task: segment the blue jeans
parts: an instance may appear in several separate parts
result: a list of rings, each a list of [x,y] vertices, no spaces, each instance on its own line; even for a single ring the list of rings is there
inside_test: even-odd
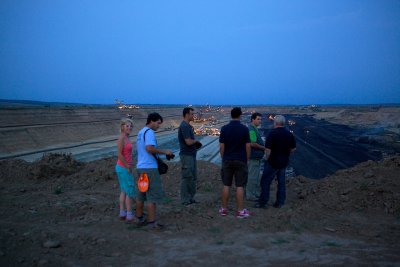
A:
[[[274,180],[275,176],[277,176],[278,183],[278,187],[276,196],[276,200],[275,204],[284,205],[286,196],[285,181],[285,172],[286,168],[278,169],[273,168],[267,161],[264,162],[264,168],[260,184],[261,188],[261,194],[259,200],[259,205],[263,206],[267,205],[269,200],[271,182]]]

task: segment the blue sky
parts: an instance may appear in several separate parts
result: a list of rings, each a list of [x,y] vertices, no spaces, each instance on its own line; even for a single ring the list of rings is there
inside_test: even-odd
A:
[[[159,104],[341,104],[400,103],[400,1],[379,0],[373,1],[353,0],[315,1],[234,1],[203,1],[103,1],[99,0],[61,1],[1,0],[0,5],[0,98],[48,101],[111,104],[118,98],[126,103]]]

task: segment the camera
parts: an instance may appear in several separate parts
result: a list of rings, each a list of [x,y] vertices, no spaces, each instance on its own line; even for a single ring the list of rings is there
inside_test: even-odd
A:
[[[196,149],[200,149],[202,147],[202,143],[198,141],[197,140],[195,144],[196,148]]]
[[[166,159],[169,160],[173,159],[175,156],[174,154],[170,155],[166,155]]]

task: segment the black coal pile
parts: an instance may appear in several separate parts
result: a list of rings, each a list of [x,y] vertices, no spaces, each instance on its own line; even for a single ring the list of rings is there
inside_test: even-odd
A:
[[[296,137],[297,145],[297,150],[291,158],[290,166],[294,169],[295,175],[302,175],[309,178],[320,179],[332,174],[338,170],[352,167],[359,163],[371,160],[380,160],[386,157],[400,153],[400,148],[393,145],[400,139],[398,135],[391,133],[390,137],[384,130],[376,131],[372,134],[371,129],[364,129],[354,128],[344,125],[331,123],[323,119],[319,120],[307,115],[285,115],[289,123],[288,127]],[[264,134],[267,135],[269,130],[273,125],[270,121],[268,125],[264,125]]]

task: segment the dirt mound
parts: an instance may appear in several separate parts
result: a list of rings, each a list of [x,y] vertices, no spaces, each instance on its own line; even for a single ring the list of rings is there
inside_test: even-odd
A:
[[[291,193],[297,196],[298,201],[293,200],[292,208],[296,211],[289,220],[296,225],[323,231],[331,231],[343,235],[349,235],[371,241],[379,239],[386,243],[395,244],[400,236],[400,225],[398,220],[400,213],[400,157],[396,156],[378,162],[368,161],[349,169],[338,171],[333,175],[317,181],[301,177],[297,177],[289,182],[288,188]]]
[[[400,165],[400,157],[392,157],[379,162],[368,161],[360,164],[353,168],[339,171],[333,175],[317,182],[300,177],[291,182],[291,186],[295,186],[294,190],[298,192],[299,198],[303,200],[304,205],[312,207],[316,205],[321,206],[338,211],[351,211],[353,210],[371,212],[382,212],[398,216],[400,213],[400,181],[399,177]],[[301,189],[299,188],[306,183],[307,185]]]
[[[222,217],[218,214],[221,193],[220,168],[216,165],[198,160],[198,190],[195,199],[200,202],[187,207],[180,204],[180,164],[168,162],[169,172],[162,177],[167,197],[165,203],[158,206],[158,219],[167,225],[166,231],[159,233],[149,232],[141,228],[118,221],[118,204],[119,186],[114,170],[116,157],[85,163],[77,162],[68,155],[50,154],[30,164],[20,160],[0,161],[0,265],[5,266],[15,265],[26,266],[46,265],[51,266],[133,265],[138,266],[182,266],[190,260],[199,265],[207,265],[208,259],[212,259],[212,265],[228,266],[246,257],[246,264],[279,263],[281,256],[288,262],[304,265],[311,263],[324,265],[337,264],[390,264],[398,261],[400,230],[399,216],[400,190],[400,155],[378,162],[368,161],[349,169],[339,171],[323,180],[314,180],[299,176],[287,181],[287,201],[284,208],[252,209],[253,202],[246,202],[253,216],[244,220],[236,219],[233,188],[228,209],[228,216]],[[237,251],[227,263],[226,258],[220,256],[230,251]],[[273,183],[270,202],[274,201],[276,184]],[[265,254],[266,248],[274,253]],[[249,259],[248,255],[259,255]],[[191,248],[189,255],[186,248]]]
[[[34,178],[43,179],[54,177],[57,177],[69,175],[79,171],[82,165],[78,161],[74,160],[71,154],[45,154],[39,161],[31,165],[32,166],[31,170]]]
[[[30,169],[32,165],[23,160],[22,160],[16,159],[18,160],[4,160],[0,161],[0,181],[4,184],[8,184],[12,183],[32,177],[32,175],[29,170]]]

